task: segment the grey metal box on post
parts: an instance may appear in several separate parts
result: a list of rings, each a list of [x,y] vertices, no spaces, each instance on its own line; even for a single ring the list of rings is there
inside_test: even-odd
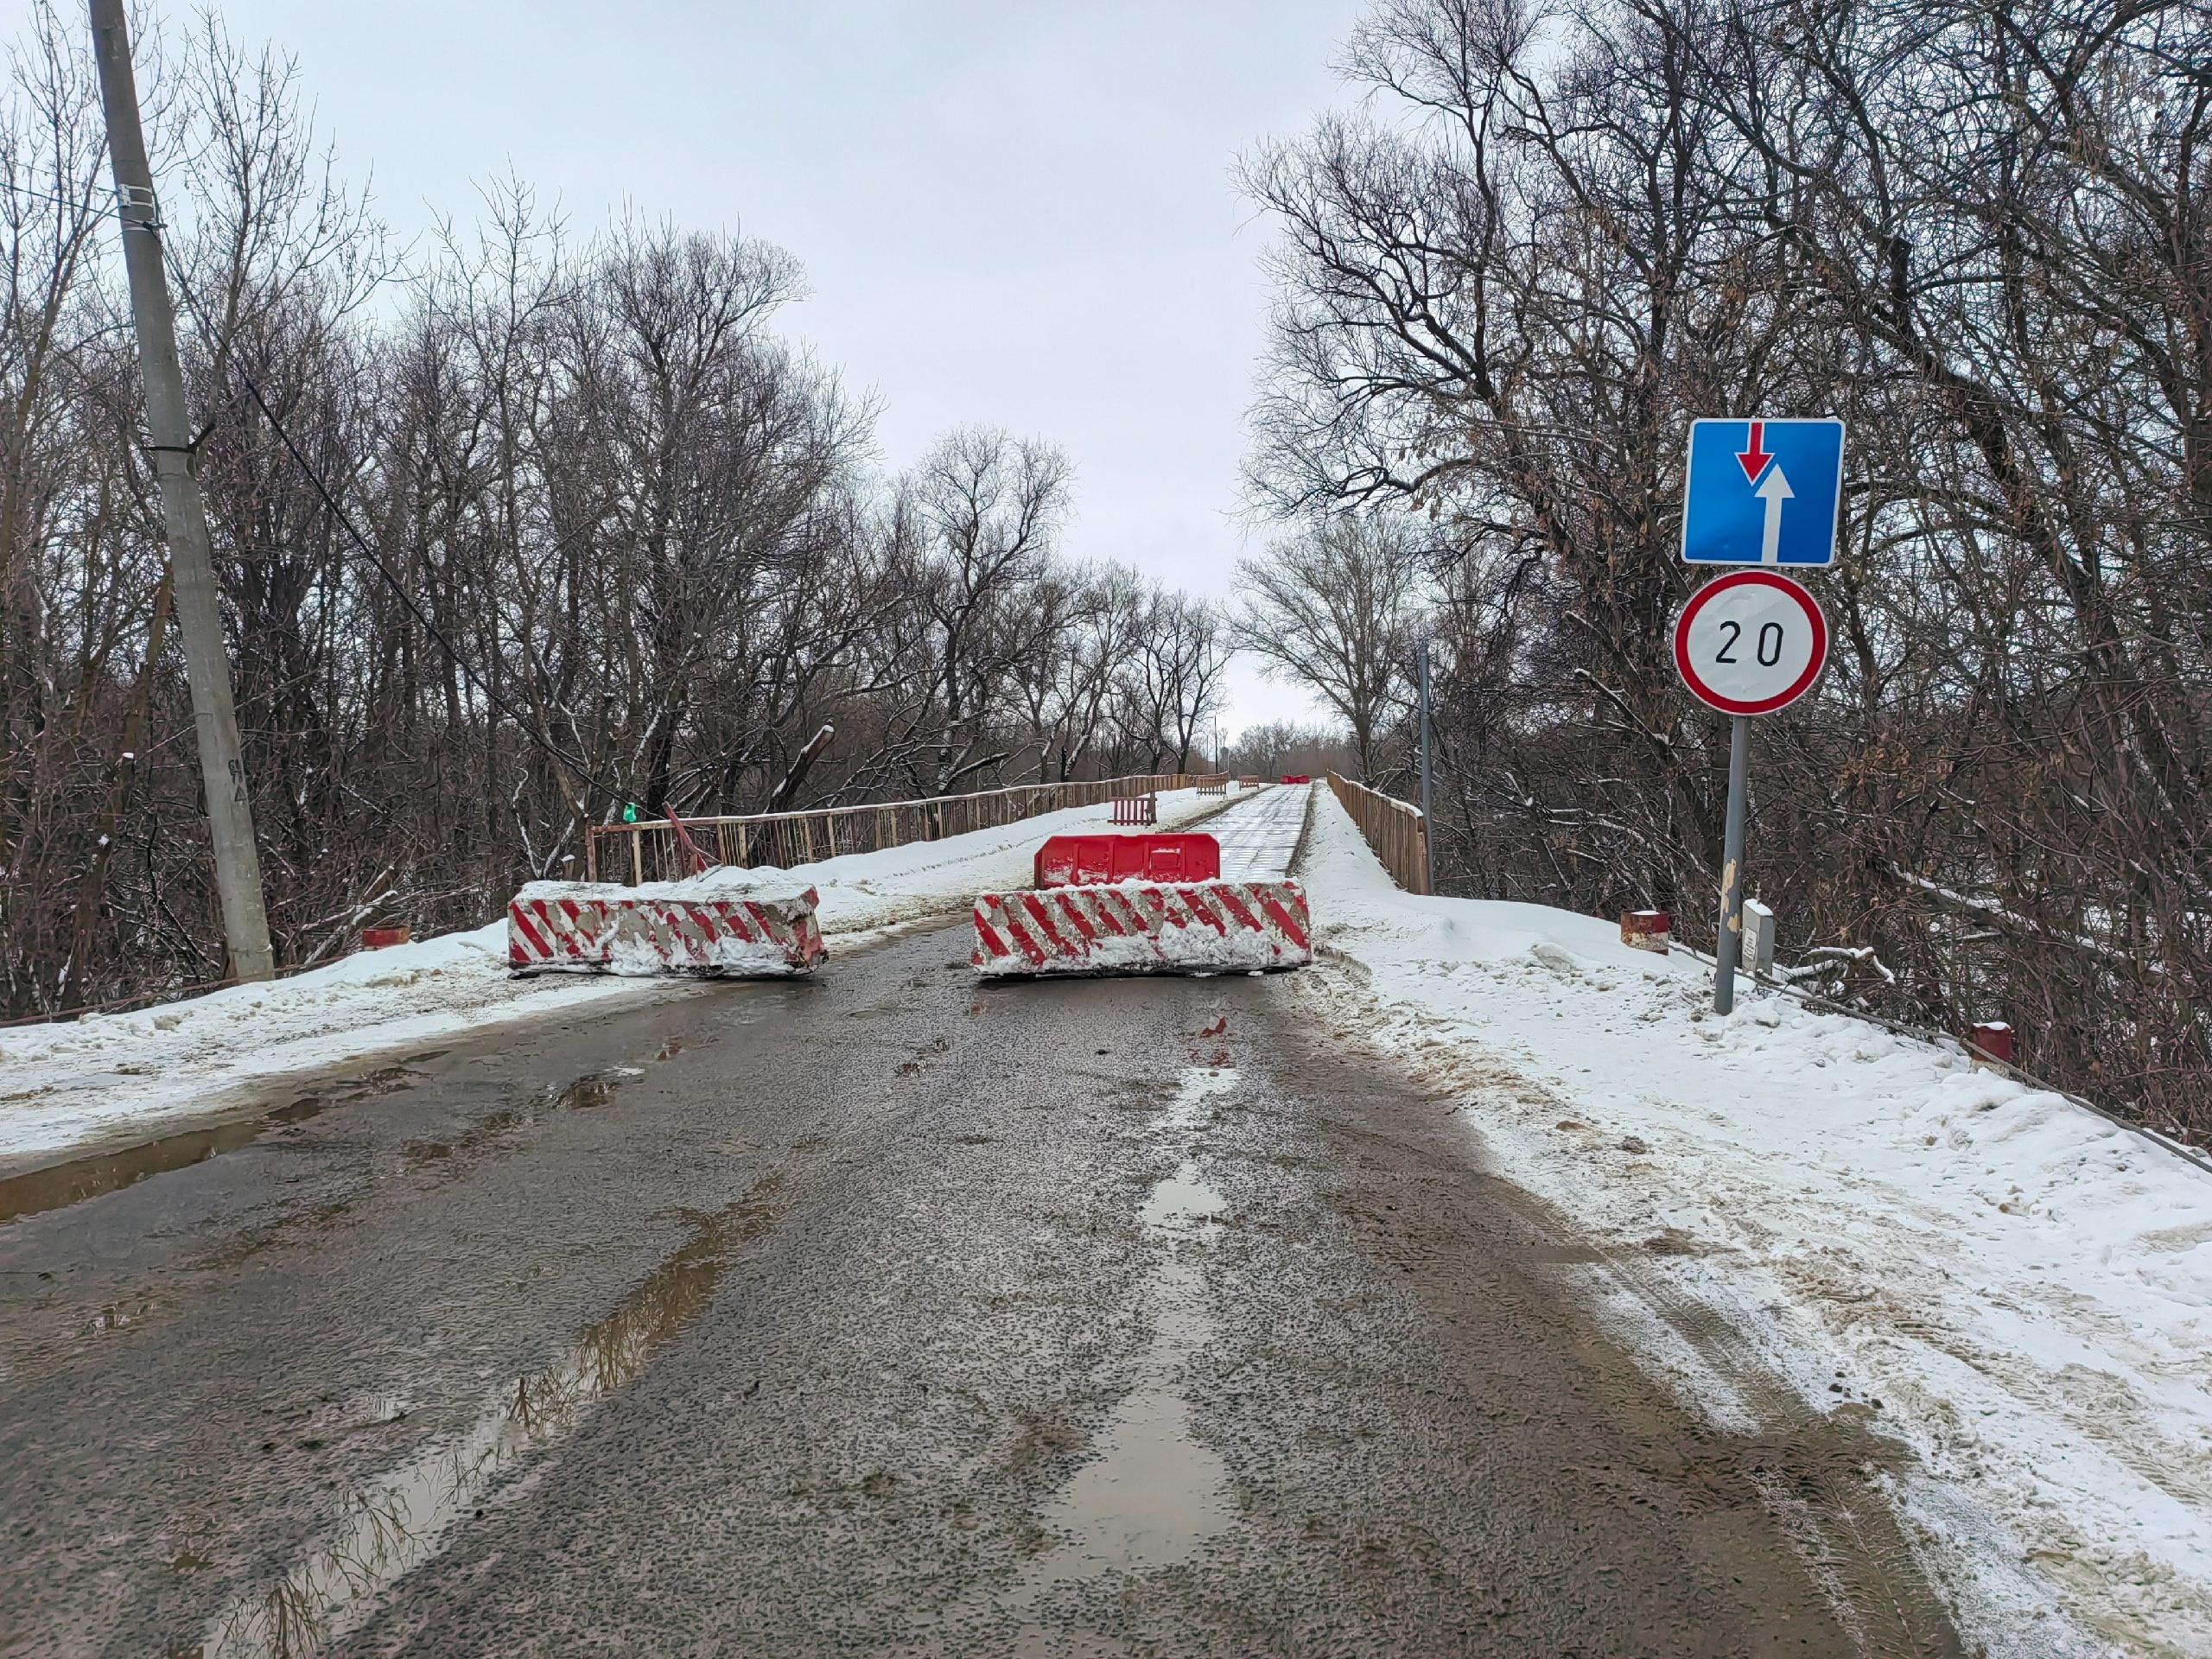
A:
[[[1775,955],[1775,918],[1771,910],[1756,899],[1745,900],[1742,907],[1742,964],[1756,976],[1764,978],[1771,973]]]

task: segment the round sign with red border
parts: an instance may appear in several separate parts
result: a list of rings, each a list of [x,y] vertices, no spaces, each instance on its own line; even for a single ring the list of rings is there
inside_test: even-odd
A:
[[[1701,701],[1722,713],[1753,716],[1776,711],[1796,701],[1814,685],[1824,665],[1829,636],[1825,617],[1811,594],[1797,582],[1767,569],[1751,569],[1732,573],[1706,585],[1691,596],[1676,620],[1674,635],[1675,662],[1685,684]]]

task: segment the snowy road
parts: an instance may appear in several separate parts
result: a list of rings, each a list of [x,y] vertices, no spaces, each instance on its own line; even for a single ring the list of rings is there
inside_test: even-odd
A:
[[[1268,785],[1239,804],[1237,809],[1205,826],[1220,845],[1222,875],[1228,880],[1265,880],[1287,874],[1305,824],[1309,791],[1303,787]]]
[[[1851,1418],[1803,1414],[1749,1435],[1717,1432],[1625,1353],[1560,1273],[1590,1252],[1553,1212],[1485,1172],[1455,1115],[1347,1039],[1315,975],[978,985],[958,927],[912,933],[847,956],[817,982],[733,984],[500,1028],[322,1080],[186,1166],[0,1225],[0,1649],[10,1654],[545,1653],[1945,1655],[1962,1650],[1875,1494],[1899,1452]],[[1222,821],[1238,858],[1280,859],[1295,839],[1300,792],[1271,790]]]
[[[255,1014],[209,998],[126,1070],[110,1022],[11,1075],[57,1097],[129,1099],[221,1080],[254,1106],[0,1182],[0,1653],[1026,1652],[2192,1656],[2212,1651],[2212,1181],[2135,1136],[1942,1050],[1753,991],[1716,1022],[1695,966],[1624,950],[1609,926],[1556,911],[1398,893],[1325,791],[1268,788],[1209,820],[1232,878],[1296,871],[1310,891],[1319,960],[1298,975],[977,985],[963,927],[925,919],[1025,867],[1037,825],[817,868],[841,948],[819,980],[556,996],[392,1051],[410,1007],[505,979],[419,946],[381,992],[356,965],[259,1014],[289,1043],[360,1004],[370,1023],[326,1033],[345,1065],[229,1077]],[[1170,824],[1221,803],[1165,802]]]
[[[602,1006],[694,995],[694,988],[658,981],[556,976],[517,981],[507,974],[505,924],[498,923],[348,958],[275,984],[239,987],[157,1007],[70,1023],[0,1029],[0,1172],[49,1163],[60,1153],[131,1145],[160,1122],[175,1129],[234,1112],[296,1079],[347,1061],[418,1047],[508,1021],[587,1017]],[[820,919],[834,954],[861,946],[894,929],[963,912],[978,891],[1026,882],[1035,842],[1054,831],[1103,827],[1107,807],[1071,809],[1000,828],[804,866],[820,896]],[[1210,819],[1227,804],[1187,789],[1160,797],[1160,827],[1170,830]]]

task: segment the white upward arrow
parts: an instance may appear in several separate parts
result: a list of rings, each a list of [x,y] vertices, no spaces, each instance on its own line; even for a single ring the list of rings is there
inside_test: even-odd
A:
[[[1754,492],[1764,503],[1761,563],[1767,565],[1778,565],[1783,501],[1795,498],[1778,461],[1770,467],[1764,480]]]

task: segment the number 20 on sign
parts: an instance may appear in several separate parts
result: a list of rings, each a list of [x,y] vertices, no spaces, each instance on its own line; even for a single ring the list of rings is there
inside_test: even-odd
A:
[[[1809,593],[1791,579],[1764,569],[1746,569],[1720,578],[1699,589],[1686,604],[1675,626],[1674,650],[1677,669],[1692,694],[1720,712],[1737,716],[1763,715],[1785,707],[1808,690],[1820,676],[1827,649],[1827,629],[1824,616]]]

